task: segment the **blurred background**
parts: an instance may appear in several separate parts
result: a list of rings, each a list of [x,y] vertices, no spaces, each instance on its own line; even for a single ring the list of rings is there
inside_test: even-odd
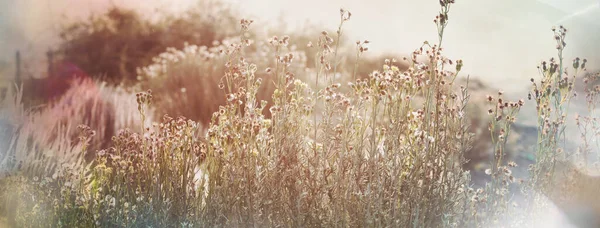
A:
[[[563,24],[570,30],[567,39],[566,57],[579,56],[597,63],[600,59],[600,47],[594,44],[600,37],[600,2],[596,0],[506,0],[501,2],[490,0],[461,0],[454,7],[451,22],[447,30],[445,40],[446,53],[449,57],[464,59],[466,73],[511,92],[521,92],[528,83],[519,83],[537,74],[536,65],[543,59],[555,54],[550,28],[554,25]],[[387,53],[408,54],[425,40],[436,40],[436,32],[431,21],[436,12],[437,1],[391,0],[376,0],[372,1],[346,0],[319,1],[315,0],[298,1],[282,0],[223,0],[235,7],[250,18],[254,18],[259,26],[266,24],[275,25],[283,22],[289,29],[300,28],[308,22],[316,23],[320,28],[336,28],[338,21],[337,10],[341,7],[349,9],[356,18],[345,26],[349,40],[368,39],[373,42],[370,47],[374,54]],[[100,13],[113,6],[135,9],[145,18],[155,18],[161,12],[179,13],[197,4],[197,0],[88,0],[84,1],[70,0],[47,1],[43,0],[2,0],[0,4],[0,54],[0,65],[3,69],[11,68],[15,50],[21,50],[24,59],[30,60],[32,65],[45,61],[44,54],[48,48],[58,44],[61,25],[70,21],[83,19],[94,13]],[[42,73],[38,70],[31,76],[42,77]]]

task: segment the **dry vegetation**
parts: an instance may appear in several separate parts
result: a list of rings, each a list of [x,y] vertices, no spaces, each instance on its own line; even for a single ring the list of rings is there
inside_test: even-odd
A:
[[[439,33],[439,40],[426,42],[407,57],[383,59],[380,66],[374,67],[363,56],[368,50],[369,40],[353,42],[354,53],[341,55],[343,25],[351,19],[350,11],[340,10],[340,27],[334,32],[324,31],[301,45],[288,36],[264,37],[252,34],[252,20],[241,19],[234,33],[200,25],[200,34],[214,34],[198,42],[185,36],[192,43],[180,44],[164,41],[169,48],[163,54],[155,50],[156,34],[129,34],[122,50],[145,51],[140,58],[125,52],[117,54],[124,57],[115,62],[81,58],[70,59],[93,73],[107,73],[127,79],[131,86],[107,84],[95,79],[78,80],[58,99],[36,109],[23,107],[22,91],[11,92],[1,103],[3,129],[9,129],[7,146],[0,147],[0,217],[6,217],[10,225],[30,227],[114,227],[226,227],[521,227],[536,225],[538,209],[546,205],[539,199],[546,194],[559,204],[595,200],[595,194],[580,189],[578,183],[590,182],[587,175],[559,175],[565,172],[578,172],[568,161],[579,160],[582,168],[596,161],[589,155],[599,147],[593,139],[598,133],[594,110],[600,86],[585,89],[591,117],[577,117],[583,143],[576,152],[568,150],[564,128],[570,100],[574,95],[575,76],[585,73],[585,60],[566,61],[562,55],[567,31],[562,26],[553,30],[557,44],[558,56],[540,65],[540,79],[533,79],[529,98],[537,108],[538,125],[535,146],[535,161],[528,167],[531,174],[526,180],[512,174],[519,167],[511,148],[517,113],[526,101],[507,101],[501,91],[492,95],[472,97],[473,82],[458,78],[464,62],[445,58],[441,41],[453,0],[440,0],[440,12],[434,21]],[[124,26],[140,27],[150,33],[152,24],[135,25],[134,14],[112,10],[107,14],[115,27],[106,27],[95,18],[90,23],[101,23],[101,33],[84,35],[77,25],[65,45],[71,50],[104,42],[122,42],[112,38]],[[489,162],[484,171],[487,181],[474,187],[469,170],[476,169],[469,157]],[[192,32],[185,19],[171,19],[175,29]],[[591,83],[597,79],[593,74],[586,74],[584,82]],[[489,150],[481,141],[490,141],[490,161],[485,156]],[[111,54],[106,45],[100,53]],[[516,203],[514,194],[524,199]],[[152,41],[132,39],[139,36]]]

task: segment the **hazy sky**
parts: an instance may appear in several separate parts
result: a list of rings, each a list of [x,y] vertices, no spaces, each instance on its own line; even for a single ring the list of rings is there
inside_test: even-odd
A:
[[[550,28],[559,23],[564,24],[568,29],[566,57],[569,61],[577,55],[590,60],[589,66],[600,69],[600,47],[595,41],[600,40],[600,15],[600,0],[457,0],[450,14],[450,21],[444,41],[447,56],[463,59],[465,63],[465,72],[509,91],[516,91],[526,87],[529,77],[537,77],[536,63],[555,55],[554,42]],[[425,40],[436,41],[436,30],[432,20],[439,8],[438,0],[301,0],[224,0],[232,3],[252,16],[261,24],[282,19],[293,27],[307,21],[321,24],[325,28],[334,29],[339,21],[339,8],[343,7],[354,13],[352,18],[344,27],[352,40],[367,39],[372,41],[370,48],[374,53],[390,52],[401,54],[410,53]],[[25,57],[32,58],[38,56],[53,43],[63,14],[70,18],[80,18],[92,12],[104,10],[112,3],[128,7],[135,7],[150,15],[156,7],[165,10],[181,10],[193,4],[194,0],[14,0],[0,0],[0,59],[6,64],[12,61],[16,49],[23,50]]]
[[[14,77],[14,56],[16,50],[20,50],[24,59],[27,59],[29,64],[36,65],[45,65],[45,53],[52,45],[56,44],[58,34],[60,30],[60,24],[68,20],[75,20],[85,18],[93,12],[103,12],[113,4],[130,8],[135,8],[149,16],[156,9],[177,11],[189,6],[196,0],[173,0],[174,4],[169,0],[0,0],[0,71],[1,77]],[[2,67],[7,65],[11,68],[7,71],[2,71]]]
[[[595,68],[600,69],[600,46],[593,41],[600,40],[600,1],[596,0],[473,0],[457,0],[450,13],[450,20],[444,40],[447,55],[453,58],[459,58],[465,61],[465,72],[484,79],[496,86],[500,85],[508,91],[514,86],[515,90],[528,85],[528,78],[537,77],[536,65],[542,60],[556,55],[555,44],[550,28],[560,22],[568,28],[566,58],[570,61],[577,55],[597,63]],[[283,16],[293,23],[301,23],[308,19],[315,22],[322,22],[327,28],[335,28],[339,20],[338,10],[341,5],[353,13],[353,17],[345,27],[354,39],[368,39],[372,41],[371,49],[375,52],[394,51],[398,53],[409,53],[421,44],[424,40],[435,41],[438,34],[432,21],[439,8],[438,0],[343,0],[323,1],[313,0],[297,1],[261,0],[259,4],[249,4],[243,7],[254,14],[274,20],[279,16],[275,11],[281,10]],[[245,0],[228,0],[243,5]]]

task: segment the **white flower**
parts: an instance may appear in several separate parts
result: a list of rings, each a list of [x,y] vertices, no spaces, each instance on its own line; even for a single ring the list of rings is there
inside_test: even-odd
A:
[[[303,82],[298,79],[297,79],[295,80],[294,81],[294,85],[296,86],[300,86],[302,83]]]
[[[429,136],[427,137],[430,143],[434,143],[435,142],[435,138],[431,136]]]
[[[492,172],[491,169],[486,169],[485,172],[487,175],[491,175]]]

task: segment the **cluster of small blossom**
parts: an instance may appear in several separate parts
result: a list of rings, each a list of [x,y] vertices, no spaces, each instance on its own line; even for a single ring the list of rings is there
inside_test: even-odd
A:
[[[235,41],[240,39],[237,37],[232,37],[219,41],[214,41],[212,47],[192,45],[186,42],[183,49],[179,50],[174,48],[167,48],[166,52],[164,52],[153,58],[153,64],[143,67],[137,69],[138,79],[143,80],[159,77],[164,77],[168,75],[169,67],[175,64],[186,62],[188,60],[204,62],[208,65],[210,65],[216,61],[221,61],[225,55],[231,54],[239,50],[240,46]],[[253,42],[249,40],[244,41],[247,43]]]
[[[409,122],[409,126],[413,126],[407,130],[413,137],[422,141],[429,141],[433,142],[434,140],[435,139],[426,132],[421,129],[424,125],[423,124],[425,119],[424,110],[420,109],[416,110],[407,114],[407,119]]]
[[[80,134],[79,140],[81,144],[82,143],[87,144],[89,139],[92,137],[94,137],[96,135],[96,131],[92,130],[91,127],[81,124],[83,125],[78,125],[78,129],[81,133]]]
[[[304,82],[296,78],[293,83],[294,88],[292,92],[291,91],[291,96],[289,104],[293,107],[293,110],[299,110],[302,115],[308,115],[312,114],[313,110],[313,98],[307,95],[311,93],[312,91],[308,85]]]
[[[589,73],[584,76],[584,83],[586,87],[584,93],[585,91],[585,96],[588,107],[592,110],[594,110],[596,106],[596,101],[598,101],[598,97],[600,96],[600,85],[596,85],[596,83],[600,77],[600,73]]]
[[[332,69],[330,62],[328,58],[329,55],[334,52],[330,45],[334,42],[333,38],[330,37],[326,31],[322,31],[321,34],[318,39],[317,45],[319,49],[318,58],[319,64],[324,67],[324,69],[328,71]],[[313,47],[312,41],[307,44],[307,47]]]
[[[493,108],[489,108],[487,112],[490,115],[494,115],[495,121],[500,121],[504,119],[505,120],[513,124],[516,120],[516,113],[524,104],[524,100],[521,99],[516,102],[507,101],[502,98],[503,91],[499,91],[496,98],[491,95],[486,95],[486,101],[489,103],[493,103],[496,99],[496,104]]]
[[[193,173],[186,173],[181,167],[197,164],[205,159],[207,151],[206,145],[197,139],[196,133],[198,128],[198,124],[183,117],[175,118],[164,116],[162,123],[155,123],[152,128],[146,129],[151,132],[148,136],[144,137],[129,130],[123,130],[113,138],[114,146],[106,150],[98,152],[97,157],[98,164],[94,168],[92,179],[95,179],[95,184],[89,187],[94,188],[93,192],[94,206],[99,213],[93,216],[97,222],[106,221],[113,219],[136,219],[140,205],[145,204],[152,204],[153,198],[152,189],[146,186],[162,185],[167,184],[173,188],[180,188],[175,192],[184,192],[187,199],[194,199],[196,190],[194,182],[198,181],[193,178]],[[168,209],[172,205],[182,203],[168,199],[177,197],[166,195],[162,199],[161,205]],[[120,185],[125,185],[136,193],[130,195],[126,192],[121,192],[114,187]],[[141,202],[144,196],[148,196],[148,201]],[[122,200],[117,202],[113,196],[118,196]],[[156,173],[160,173],[161,178],[157,178]]]
[[[556,114],[554,109],[556,104],[565,106],[571,99],[577,95],[574,91],[575,75],[569,77],[566,69],[562,68],[555,58],[551,58],[549,62],[543,61],[540,68],[538,65],[541,72],[542,78],[538,85],[533,78],[530,80],[532,84],[532,88],[527,99],[536,101],[536,109],[538,113],[541,132],[544,136],[558,131],[559,126],[564,126],[567,117],[563,114]],[[574,62],[574,67],[577,70],[585,70],[584,66],[579,66],[579,58],[576,58]],[[558,34],[559,40],[562,39],[563,34]]]
[[[142,110],[145,106],[146,105],[151,105],[152,103],[153,97],[152,92],[151,90],[147,90],[149,91],[137,93],[136,96],[136,101],[138,104],[138,111],[142,111]]]
[[[361,42],[360,40],[358,41],[356,41],[356,46],[359,53],[360,54],[364,53],[362,52],[367,52],[369,50],[368,45],[370,42],[369,40],[365,40]]]
[[[564,26],[560,25],[558,29],[558,32],[555,27],[551,28],[555,35],[554,34],[554,39],[555,39],[557,43],[556,48],[557,49],[560,51],[561,51],[566,47],[566,43],[565,41],[567,30]]]
[[[473,195],[471,198],[471,201],[476,203],[479,202],[483,203],[487,202],[487,197],[484,190],[485,189],[479,188],[475,190],[471,188],[468,188],[467,193],[469,193]]]
[[[341,8],[340,11],[340,17],[342,21],[348,21],[350,18],[352,14],[351,13],[351,12],[345,9]]]
[[[492,169],[486,169],[485,172],[488,175],[490,175],[496,178],[501,175],[504,175],[506,178],[502,180],[503,185],[507,186],[511,183],[515,183],[515,178],[512,174],[511,167],[517,167],[516,163],[512,161],[508,163],[508,166],[499,166],[496,171],[497,172],[493,172]]]
[[[268,39],[267,42],[267,43],[273,47],[277,48],[282,47],[286,47],[289,45],[290,37],[286,35],[281,38],[281,39],[277,36],[273,36],[273,37]]]
[[[241,28],[242,26],[242,31],[247,31],[249,30],[249,26],[254,22],[253,20],[243,19],[241,19],[240,22]]]
[[[323,90],[319,92],[319,96],[324,98],[324,101],[329,104],[333,104],[333,107],[341,107],[342,109],[343,110],[351,105],[351,100],[342,93],[338,91],[341,86],[341,84],[339,83],[335,83],[328,86]]]

